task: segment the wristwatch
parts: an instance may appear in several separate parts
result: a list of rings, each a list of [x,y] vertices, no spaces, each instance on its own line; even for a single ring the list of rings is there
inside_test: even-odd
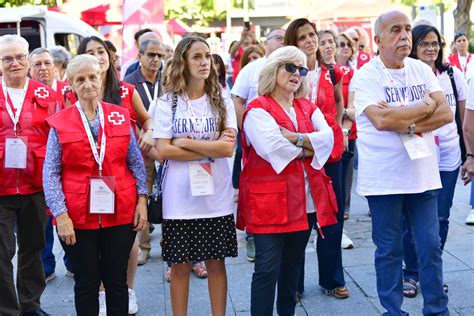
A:
[[[410,125],[408,129],[409,130],[408,134],[410,137],[414,135],[415,134],[416,124],[414,123]]]
[[[343,118],[349,118],[348,110],[346,109],[344,109],[343,116]]]
[[[298,136],[297,141],[295,145],[298,147],[302,147],[304,142],[303,134],[302,133],[298,133]]]
[[[342,129],[344,135],[347,136],[351,136],[352,133],[350,132],[352,132],[351,129],[343,128],[345,129]]]

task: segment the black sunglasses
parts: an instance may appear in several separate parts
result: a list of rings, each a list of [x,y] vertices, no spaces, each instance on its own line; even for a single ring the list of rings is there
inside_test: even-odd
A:
[[[304,67],[300,67],[295,65],[296,64],[289,63],[285,63],[284,66],[286,71],[290,73],[294,73],[298,70],[300,75],[302,76],[306,76],[308,73],[308,69]]]
[[[150,58],[154,58],[156,57],[160,58],[160,59],[164,57],[164,54],[160,53],[147,52],[145,55]]]
[[[348,43],[347,44],[344,42],[340,42],[339,45],[341,48],[345,48],[347,45],[348,48],[352,47],[352,45]]]

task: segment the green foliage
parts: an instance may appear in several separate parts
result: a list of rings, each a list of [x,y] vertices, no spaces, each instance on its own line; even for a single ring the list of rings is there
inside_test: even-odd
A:
[[[215,19],[221,19],[225,18],[225,1],[213,0],[197,0],[193,1],[189,0],[165,0],[164,7],[165,15],[166,19],[173,18],[179,19],[191,26],[193,25],[206,26]]]
[[[48,7],[52,7],[56,6],[56,1],[54,0],[0,0],[0,8],[5,7],[15,7],[25,5],[47,5]]]

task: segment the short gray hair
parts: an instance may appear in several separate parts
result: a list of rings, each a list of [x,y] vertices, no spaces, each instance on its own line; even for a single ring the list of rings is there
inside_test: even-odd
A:
[[[146,40],[140,44],[139,48],[139,52],[142,54],[144,53],[149,45],[154,45],[163,46],[161,42],[162,41],[156,40]]]
[[[47,48],[40,47],[35,49],[29,54],[29,56],[30,60],[33,56],[45,53],[47,53],[54,59],[51,53]]]
[[[62,46],[55,46],[50,49],[50,52],[53,58],[55,63],[61,65],[62,68],[65,69],[68,67],[68,64],[71,59],[71,54]]]
[[[100,71],[100,66],[99,62],[97,58],[91,55],[87,54],[81,54],[83,55],[78,55],[72,59],[71,59],[66,70],[67,79],[69,83],[72,83],[75,75],[80,67],[87,64],[94,66]]]
[[[306,55],[301,50],[294,46],[288,46],[279,48],[272,53],[265,62],[265,63],[259,75],[258,86],[258,95],[268,95],[275,89],[277,80],[277,74],[281,65],[292,62],[301,62],[305,68],[307,65]],[[307,76],[302,77],[302,82],[295,94],[295,98],[307,97],[309,91],[309,84]]]
[[[385,14],[381,14],[376,20],[374,24],[374,34],[377,36],[381,36],[382,32],[382,25],[383,19]]]
[[[26,39],[16,34],[5,34],[7,35],[0,36],[0,56],[3,56],[3,52],[8,49],[11,45],[16,44],[22,45],[25,53],[26,54],[28,54],[29,50],[29,44]]]

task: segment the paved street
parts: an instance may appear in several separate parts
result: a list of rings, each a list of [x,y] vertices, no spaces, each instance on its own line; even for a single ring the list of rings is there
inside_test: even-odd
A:
[[[343,260],[346,280],[351,296],[345,301],[323,296],[318,285],[317,272],[317,257],[311,239],[307,248],[306,271],[306,290],[304,298],[297,308],[297,315],[380,315],[382,311],[376,292],[375,272],[373,264],[374,245],[371,240],[371,221],[367,214],[368,209],[366,201],[353,193],[351,218],[344,224],[355,245],[355,249],[343,250]],[[444,269],[445,280],[449,286],[449,304],[451,315],[474,315],[474,300],[471,296],[474,292],[474,227],[463,224],[468,211],[469,187],[464,187],[459,181],[456,191],[454,205],[451,210],[450,229],[444,253]],[[159,243],[160,233],[158,229],[152,235],[153,248],[150,261],[138,269],[135,289],[137,293],[139,305],[139,315],[172,315],[170,303],[169,285],[164,279],[165,265],[161,260]],[[241,316],[250,314],[250,287],[253,265],[245,259],[245,242],[243,233],[239,231],[239,257],[227,260],[227,268],[229,289],[228,294],[227,315],[237,315]],[[65,268],[58,259],[57,278],[49,283],[42,299],[43,309],[53,315],[74,315],[73,288],[73,280],[65,275]],[[189,303],[189,316],[211,315],[207,287],[207,281],[191,276],[191,291]],[[421,315],[422,303],[421,295],[414,299],[405,299],[403,308],[412,315]],[[61,255],[62,251],[56,242],[55,253]]]

